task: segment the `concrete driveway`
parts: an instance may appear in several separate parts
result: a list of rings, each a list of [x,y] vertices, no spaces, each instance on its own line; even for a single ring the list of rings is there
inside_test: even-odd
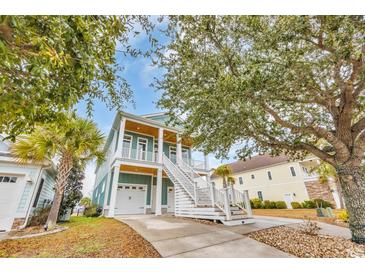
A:
[[[170,215],[157,216],[153,215],[126,215],[114,217],[119,220],[129,225],[153,245],[161,255],[163,257],[209,258],[217,257],[218,258],[256,258],[293,257],[293,256],[267,245],[254,240],[246,236],[245,234],[258,230],[275,226],[300,222],[300,220],[271,220],[265,217],[256,218],[256,223],[252,224],[230,227],[219,224],[203,224],[193,220],[174,217]]]

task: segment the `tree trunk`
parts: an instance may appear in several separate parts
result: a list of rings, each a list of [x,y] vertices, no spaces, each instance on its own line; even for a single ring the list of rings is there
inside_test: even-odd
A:
[[[225,176],[223,176],[223,188],[227,188],[227,184]]]
[[[62,200],[65,187],[67,183],[68,177],[72,168],[73,161],[72,156],[71,154],[64,154],[61,158],[58,167],[58,172],[55,184],[55,193],[53,203],[49,214],[47,220],[46,225],[47,229],[53,229],[55,226],[57,222],[60,208]]]
[[[365,243],[365,185],[364,176],[360,167],[358,166],[343,166],[337,168],[337,170],[346,206],[349,216],[349,225],[352,235],[352,241],[363,244]]]

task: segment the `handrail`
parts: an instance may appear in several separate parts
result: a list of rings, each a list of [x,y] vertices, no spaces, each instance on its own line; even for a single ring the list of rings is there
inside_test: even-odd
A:
[[[247,215],[252,216],[252,211],[250,202],[248,194],[248,191],[246,190],[243,192],[239,191],[232,186],[230,188],[230,203],[233,205],[237,206],[243,210],[246,211]]]
[[[184,171],[185,169],[186,173],[190,178],[192,180],[198,179],[200,183],[207,184],[207,188],[208,187],[210,186],[208,182],[202,179],[201,177],[193,168],[183,161],[180,161],[180,163],[178,163],[178,167],[179,165]]]
[[[188,180],[183,180],[189,182],[192,188],[194,189],[194,186],[187,176],[177,167],[175,165],[167,156],[163,154],[163,162],[164,166],[166,166],[169,171],[174,175],[174,173],[179,173],[181,176],[186,177],[184,178]],[[189,189],[185,185],[180,179],[179,181],[180,183],[185,190],[191,197],[196,203],[196,199],[197,200],[193,192],[192,194]],[[176,179],[178,179],[177,176]]]

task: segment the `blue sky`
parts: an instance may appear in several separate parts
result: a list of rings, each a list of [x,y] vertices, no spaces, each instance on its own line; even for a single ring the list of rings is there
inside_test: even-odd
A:
[[[136,58],[123,56],[121,53],[117,53],[116,57],[118,64],[124,66],[123,76],[129,83],[133,92],[133,96],[134,104],[126,104],[124,111],[139,115],[163,111],[162,109],[157,108],[156,104],[161,95],[161,91],[157,91],[149,85],[153,82],[154,77],[162,77],[162,70],[152,65],[149,59],[141,57]],[[96,100],[94,102],[94,110],[92,119],[94,120],[101,131],[102,131],[106,137],[111,127],[116,111],[117,110],[109,110],[104,103]],[[86,195],[90,194],[94,184],[94,177],[95,163],[93,162],[88,165],[86,169],[86,177],[84,183],[84,194]],[[145,49],[149,46],[147,36],[143,35],[136,37],[130,37],[130,41],[133,46],[141,49]],[[85,102],[80,102],[76,107],[78,114],[83,117],[87,117],[86,112],[86,106]],[[220,164],[221,161],[210,155],[209,159],[211,167],[215,167]],[[197,159],[203,159],[203,155],[199,153],[196,153],[192,156]],[[232,156],[231,159],[223,162],[233,161]]]

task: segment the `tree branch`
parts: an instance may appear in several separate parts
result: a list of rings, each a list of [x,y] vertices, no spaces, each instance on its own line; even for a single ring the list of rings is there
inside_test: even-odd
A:
[[[349,151],[345,144],[338,139],[335,135],[325,129],[321,127],[313,126],[300,127],[282,119],[276,112],[267,106],[264,106],[265,110],[274,118],[277,123],[284,127],[291,129],[294,133],[298,133],[298,132],[314,134],[316,136],[324,139],[330,143],[334,148],[336,152],[337,157],[342,161],[344,161],[348,159],[350,155]]]
[[[357,122],[353,125],[351,129],[353,138],[355,140],[357,138],[358,134],[362,132],[365,128],[365,116],[362,118]]]

